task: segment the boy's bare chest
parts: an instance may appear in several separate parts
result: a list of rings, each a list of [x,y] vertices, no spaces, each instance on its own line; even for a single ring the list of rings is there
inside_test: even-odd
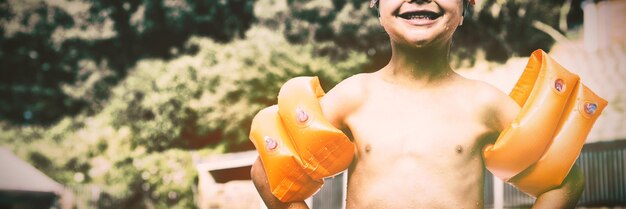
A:
[[[423,156],[427,157],[434,154],[467,154],[481,148],[486,129],[481,121],[480,114],[471,107],[471,101],[465,101],[461,98],[452,96],[422,97],[418,96],[406,97],[390,94],[373,94],[348,119],[348,123],[361,154],[383,154],[389,156],[389,154],[407,155],[417,157]]]

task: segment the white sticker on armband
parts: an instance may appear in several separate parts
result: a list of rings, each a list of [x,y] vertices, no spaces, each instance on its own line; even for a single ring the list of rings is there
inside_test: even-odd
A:
[[[300,108],[296,108],[296,118],[299,123],[305,123],[309,120],[309,116],[304,110]]]
[[[564,92],[563,91],[565,87],[565,84],[563,80],[561,79],[557,79],[555,82],[554,86],[556,91],[560,92]]]
[[[593,115],[596,111],[598,107],[597,104],[588,102],[586,104],[585,102],[584,109],[587,114]]]
[[[266,136],[264,138],[264,142],[268,151],[272,151],[276,149],[278,147],[278,143],[272,137]]]

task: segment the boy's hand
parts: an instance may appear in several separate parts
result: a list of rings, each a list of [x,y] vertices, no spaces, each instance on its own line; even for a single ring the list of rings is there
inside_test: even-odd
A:
[[[302,201],[298,202],[294,202],[284,203],[274,196],[271,192],[268,180],[263,166],[259,157],[251,167],[251,177],[254,184],[263,201],[268,209],[309,209],[307,205]]]

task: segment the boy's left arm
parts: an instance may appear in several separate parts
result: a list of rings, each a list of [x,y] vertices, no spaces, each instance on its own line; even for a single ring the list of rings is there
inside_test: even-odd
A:
[[[584,178],[582,170],[578,166],[574,165],[561,185],[538,196],[533,208],[574,208],[582,194],[584,187]],[[490,124],[495,125],[495,129],[501,131],[511,123],[520,111],[520,107],[509,97],[503,94],[501,94],[497,100],[497,102],[494,102],[496,111],[495,110],[496,115],[492,119]]]
[[[585,185],[583,173],[581,169],[578,166],[574,165],[570,171],[568,175],[560,186],[556,188],[546,192],[538,196],[536,202],[532,208],[536,209],[543,208],[574,208],[581,196]]]

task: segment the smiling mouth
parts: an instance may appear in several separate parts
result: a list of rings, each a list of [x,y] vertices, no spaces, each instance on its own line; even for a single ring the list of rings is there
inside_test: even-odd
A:
[[[442,14],[431,11],[413,11],[411,12],[406,12],[398,15],[398,17],[409,20],[434,20],[442,16]]]

